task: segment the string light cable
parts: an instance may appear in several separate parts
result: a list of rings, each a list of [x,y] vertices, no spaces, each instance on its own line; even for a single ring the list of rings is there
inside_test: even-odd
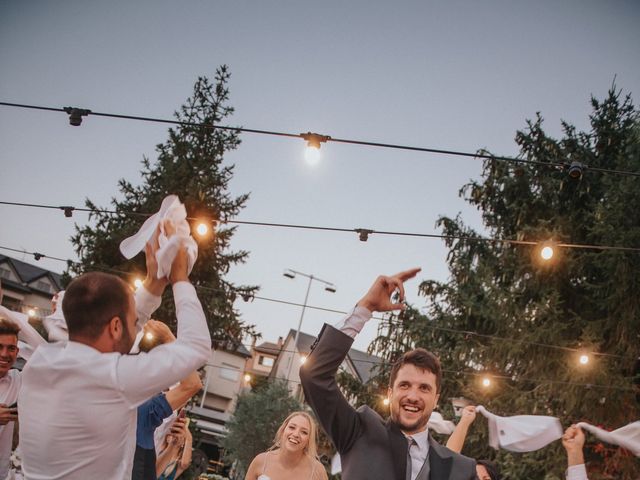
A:
[[[296,229],[350,233],[357,233],[361,241],[367,241],[369,234],[451,240],[455,240],[526,246],[537,246],[545,242],[526,240],[504,239],[476,236],[448,235],[429,233],[405,232],[356,228],[347,228],[281,223],[237,220],[225,220],[222,224],[231,224]],[[58,210],[62,210],[66,217],[71,217],[72,211],[126,216],[149,217],[152,213],[126,212],[103,209],[94,209],[70,206],[62,206],[4,201],[0,201],[1,205]],[[558,242],[553,246],[564,248],[640,253],[640,247],[634,247],[569,243]],[[199,220],[189,216],[187,220],[196,221]]]
[[[514,342],[527,345],[560,350],[573,353],[583,353],[583,349],[529,341],[523,339],[503,337],[498,335],[484,334],[471,331],[433,325],[424,325],[429,329],[468,336],[472,336],[512,343]],[[68,265],[73,264],[81,266],[81,263],[70,260],[41,253],[12,248],[0,245],[0,249],[32,256],[37,260],[44,258],[57,261],[63,262]],[[253,294],[247,295],[240,291],[235,291],[247,301],[256,299],[257,300],[281,304],[298,307],[304,307],[301,303],[271,298]],[[306,308],[336,314],[345,315],[350,313],[346,311],[310,305],[306,304]],[[111,268],[98,268],[100,270],[120,275],[130,276],[135,273]],[[621,355],[599,352],[595,352],[589,351],[590,355],[619,359],[625,359]],[[381,317],[373,315],[372,319],[394,325],[402,325],[402,323],[397,321],[392,321],[387,317]],[[223,290],[201,285],[195,285],[196,289],[215,293],[219,293]]]
[[[309,146],[319,148],[321,143],[330,142],[419,152],[464,157],[477,159],[478,158],[494,161],[500,161],[517,164],[524,164],[555,168],[568,171],[573,177],[571,169],[576,168],[574,164],[570,164],[558,162],[544,162],[536,160],[495,155],[478,152],[474,153],[451,150],[422,147],[339,138],[310,132],[297,134],[293,133],[238,127],[188,122],[170,119],[166,119],[134,115],[117,114],[101,112],[95,112],[91,110],[74,107],[67,107],[61,108],[22,104],[7,102],[0,102],[1,106],[57,112],[62,112],[69,115],[71,125],[80,126],[83,116],[93,116],[160,123],[184,126],[214,129],[244,133],[249,133],[302,139],[308,142]],[[580,164],[580,172],[583,169],[601,173],[640,177],[640,172],[628,171],[589,166]]]

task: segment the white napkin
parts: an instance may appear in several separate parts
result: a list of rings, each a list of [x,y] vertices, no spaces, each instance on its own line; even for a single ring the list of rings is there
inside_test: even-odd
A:
[[[428,428],[433,431],[440,434],[452,434],[455,429],[455,425],[453,422],[445,420],[442,416],[441,413],[433,411],[428,421]]]
[[[188,260],[188,272],[190,273],[197,258],[198,249],[197,244],[190,234],[190,227],[186,219],[186,210],[184,206],[176,195],[169,195],[164,199],[158,212],[147,219],[137,233],[123,240],[120,245],[120,251],[127,259],[131,259],[140,252],[151,239],[158,226],[161,225],[161,232],[159,236],[159,248],[155,255],[158,265],[157,278],[167,277],[171,270],[171,265],[179,248],[183,245],[187,248]],[[171,238],[167,238],[163,225],[163,220],[170,220],[177,231]]]
[[[584,422],[579,422],[577,426],[590,432],[599,439],[605,442],[623,447],[629,450],[636,456],[640,457],[640,421],[636,421],[613,431],[607,431]]]
[[[482,406],[477,406],[476,411],[481,413],[488,419],[489,433],[489,444],[496,449],[502,448],[514,452],[529,452],[537,450],[562,437],[563,429],[558,418],[547,416],[521,415],[509,417],[500,417],[489,412]]]
[[[50,343],[51,342],[64,341],[68,341],[68,328],[62,310],[62,301],[65,293],[64,289],[53,296],[52,302],[56,304],[55,312],[43,319],[43,324],[48,333]]]

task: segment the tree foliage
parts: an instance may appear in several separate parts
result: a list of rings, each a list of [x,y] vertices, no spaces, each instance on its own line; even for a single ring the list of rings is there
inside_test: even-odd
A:
[[[237,405],[234,415],[226,425],[228,430],[227,436],[223,440],[223,446],[226,451],[227,461],[237,461],[241,470],[246,470],[255,456],[269,449],[273,443],[274,437],[279,427],[289,414],[302,409],[302,405],[290,395],[286,383],[282,381],[273,381],[254,391],[241,394],[238,398]]]
[[[102,270],[119,272],[128,282],[144,273],[144,258],[142,253],[130,261],[123,258],[118,249],[120,241],[136,232],[149,214],[157,211],[165,197],[170,194],[177,194],[185,205],[189,219],[209,219],[218,225],[213,234],[199,243],[198,260],[190,276],[191,281],[196,287],[205,311],[212,336],[224,340],[239,341],[248,327],[242,324],[232,306],[236,296],[253,292],[256,287],[244,286],[237,287],[223,279],[232,265],[244,262],[249,254],[245,251],[229,252],[230,241],[235,229],[220,226],[237,215],[248,199],[248,194],[233,198],[227,191],[233,173],[234,166],[224,164],[224,153],[234,149],[241,143],[236,131],[209,128],[208,125],[216,125],[233,113],[233,108],[228,106],[229,92],[227,85],[230,75],[225,65],[217,70],[213,83],[206,77],[199,77],[195,83],[192,95],[174,116],[182,123],[168,130],[168,140],[156,146],[157,160],[153,162],[145,157],[142,162],[141,182],[138,186],[123,178],[119,182],[120,200],[113,196],[111,209],[116,214],[104,213],[88,198],[85,205],[91,209],[90,220],[92,224],[77,228],[72,240],[80,261],[79,265],[71,264],[69,274],[79,274],[87,271]],[[172,325],[175,317],[173,302],[165,296],[162,306],[155,315]]]
[[[439,355],[446,373],[440,404],[449,413],[449,398],[464,396],[500,415],[535,414],[558,416],[565,427],[582,420],[613,430],[638,419],[640,411],[635,397],[632,376],[640,338],[640,257],[637,253],[591,249],[557,248],[553,261],[543,264],[538,260],[537,247],[496,242],[479,242],[452,238],[480,236],[459,218],[441,217],[437,223],[447,237],[449,278],[446,282],[424,281],[419,289],[426,300],[426,312],[390,317],[370,351],[389,360],[411,347],[424,346]],[[549,238],[562,243],[640,247],[640,178],[585,170],[581,179],[570,178],[563,168],[485,160],[481,181],[470,181],[459,193],[481,212],[484,225],[490,237],[538,242]],[[540,114],[515,136],[523,160],[570,165],[572,161],[604,169],[640,171],[640,130],[637,112],[629,96],[624,97],[613,87],[602,102],[592,98],[591,131],[581,132],[564,122],[562,139],[551,138],[544,131]],[[508,478],[563,479],[566,460],[560,441],[527,455],[489,449],[485,421],[477,419],[462,452],[476,458],[495,458]],[[588,436],[586,451],[589,479],[636,479],[640,474],[637,460],[625,450],[604,445]],[[581,351],[602,353],[592,356],[588,366],[581,368],[577,360]],[[480,386],[480,374],[492,374],[493,383],[489,390]],[[567,348],[549,348],[545,343]]]

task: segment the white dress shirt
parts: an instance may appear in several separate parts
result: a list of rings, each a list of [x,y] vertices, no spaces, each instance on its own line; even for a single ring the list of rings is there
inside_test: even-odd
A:
[[[11,369],[0,379],[0,403],[8,406],[16,402],[21,385],[21,376],[19,370]],[[15,422],[9,422],[5,425],[0,425],[0,478],[6,478],[9,468]]]
[[[568,467],[566,474],[566,480],[588,480],[586,468],[584,464],[579,464],[581,465],[576,465]]]
[[[25,367],[22,376],[23,385],[19,396],[20,414],[20,443],[23,456],[23,472],[28,480],[55,479],[78,480],[82,479],[121,480],[130,479],[136,440],[136,409],[143,402],[183,378],[206,362],[210,354],[211,341],[203,310],[192,285],[187,282],[177,282],[173,287],[178,323],[178,334],[175,342],[158,346],[150,352],[137,355],[124,355],[117,353],[102,353],[87,345],[72,341],[50,344],[39,347]],[[137,306],[140,323],[148,319],[144,311],[153,297],[148,292],[146,301],[137,296]]]
[[[410,435],[406,435],[408,439],[410,437],[416,442],[410,447],[409,452],[411,459],[411,480],[415,480],[422,468],[427,458],[429,452],[428,431],[426,428],[424,431]]]
[[[366,308],[361,306],[357,306],[341,320],[337,323],[334,327],[353,338],[355,338],[362,329],[366,323],[372,316],[372,312]]]

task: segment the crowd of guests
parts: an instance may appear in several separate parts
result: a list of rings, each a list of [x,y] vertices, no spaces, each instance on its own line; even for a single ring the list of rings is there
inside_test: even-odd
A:
[[[127,284],[114,275],[96,272],[81,275],[70,283],[61,302],[66,331],[56,333],[57,342],[47,343],[17,314],[0,309],[0,478],[22,475],[29,480],[60,479],[171,480],[179,477],[190,464],[193,440],[183,406],[203,387],[197,370],[205,364],[211,352],[211,341],[203,310],[188,276],[188,257],[184,248],[178,250],[167,277],[159,278],[155,252],[159,246],[156,234],[145,248],[147,277],[135,295]],[[475,407],[467,407],[445,448],[430,436],[426,423],[438,402],[443,374],[438,358],[421,347],[404,354],[392,367],[389,387],[390,417],[387,421],[367,406],[355,409],[343,396],[336,382],[336,374],[358,333],[374,313],[403,309],[404,282],[416,276],[418,268],[390,276],[380,276],[352,311],[335,326],[325,325],[300,373],[305,396],[318,421],[341,455],[343,480],[374,479],[417,480],[436,479],[465,480],[495,480],[501,478],[497,467],[489,461],[471,459],[461,454],[468,429],[475,419]],[[245,480],[327,480],[327,474],[317,455],[317,426],[309,412],[293,412],[280,426],[271,449],[256,456],[248,468]],[[584,432],[572,425],[561,438],[568,457],[567,479],[587,479],[583,456]],[[168,285],[172,287],[177,321],[177,337],[164,323],[150,319]],[[19,351],[19,337],[32,349],[22,373],[12,368]],[[10,472],[10,455],[15,444],[21,467]],[[400,301],[394,302],[394,292],[398,292]]]

